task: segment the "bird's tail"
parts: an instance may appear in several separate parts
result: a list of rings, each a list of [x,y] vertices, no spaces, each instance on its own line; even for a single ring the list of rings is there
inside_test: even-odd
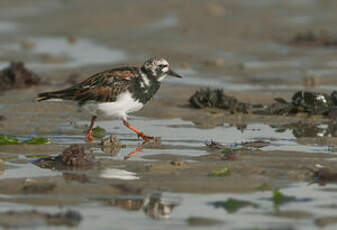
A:
[[[71,99],[71,95],[72,96],[68,89],[64,90],[62,90],[49,92],[45,92],[39,93],[36,99],[38,101],[43,101],[53,99]]]

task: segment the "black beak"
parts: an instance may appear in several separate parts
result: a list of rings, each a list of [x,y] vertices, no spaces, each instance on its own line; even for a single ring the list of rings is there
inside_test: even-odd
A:
[[[170,69],[167,74],[174,77],[181,78],[183,77],[181,76],[172,70]]]

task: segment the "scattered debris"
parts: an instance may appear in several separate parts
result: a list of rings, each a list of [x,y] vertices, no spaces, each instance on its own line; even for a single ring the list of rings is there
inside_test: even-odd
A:
[[[205,142],[206,147],[208,147],[211,151],[222,150],[220,153],[214,154],[213,154],[216,158],[214,159],[227,160],[237,160],[238,158],[237,150],[232,149],[212,140],[210,141]]]
[[[337,171],[333,171],[332,169],[319,165],[315,165],[317,166],[313,169],[308,169],[312,172],[314,181],[320,183],[318,184],[323,184],[331,182],[337,182]]]
[[[210,226],[219,225],[224,223],[223,221],[211,218],[200,217],[196,217],[192,216],[193,217],[190,217],[186,220],[188,224],[188,225],[193,226]]]
[[[51,143],[50,139],[46,138],[44,138],[36,136],[37,137],[34,137],[30,139],[23,142],[23,143],[28,144],[35,144],[33,145],[42,144],[49,144]]]
[[[209,203],[216,208],[221,208],[225,209],[228,213],[235,213],[240,209],[246,207],[251,207],[258,208],[258,205],[254,203],[248,201],[240,200],[232,198],[230,198],[225,201],[219,201]]]
[[[8,90],[14,88],[20,88],[29,87],[33,85],[37,85],[41,83],[40,77],[34,73],[24,67],[24,64],[21,62],[11,62],[9,67],[8,67],[4,69],[0,72],[0,90]]]
[[[41,212],[34,210],[26,211],[11,211],[0,213],[0,226],[3,226],[5,228],[25,228],[23,227],[35,228],[42,225],[42,226],[46,225],[53,226],[63,226],[74,227],[78,225],[82,219],[81,214],[76,211],[69,210],[65,212],[62,212],[54,214],[50,214],[45,212]]]
[[[232,149],[227,147],[224,147],[220,155],[219,156],[220,159],[223,160],[231,160],[229,161],[237,160],[238,158],[237,150]]]
[[[224,168],[220,169],[216,169],[212,171],[212,172],[208,174],[208,176],[217,177],[222,177],[229,176],[230,174],[230,169],[228,168]]]
[[[225,95],[222,89],[216,89],[212,90],[208,88],[197,90],[197,92],[188,100],[193,107],[198,108],[214,107],[226,110],[228,110],[233,113],[237,112],[267,115],[288,115],[300,113],[307,113],[311,115],[322,115],[336,118],[337,112],[337,91],[333,91],[330,95],[322,93],[299,91],[294,94],[291,103],[282,98],[275,98],[275,103],[269,106],[264,106],[260,104],[251,104],[240,102],[234,97]]]
[[[110,136],[103,139],[102,138],[101,145],[101,150],[106,153],[108,154],[115,155],[119,153],[122,146],[120,141],[116,136],[112,135],[110,135]]]
[[[261,140],[255,140],[257,141],[253,141],[245,142],[241,143],[241,146],[249,148],[262,148],[266,146],[270,145],[270,142],[265,141]]]
[[[0,136],[0,146],[3,145],[15,145],[20,143],[21,142],[17,139],[16,138],[5,135],[1,135],[3,136]]]
[[[321,32],[318,33],[310,30],[305,31],[307,32],[301,32],[296,34],[289,42],[289,44],[293,45],[308,46],[324,46],[328,47],[333,46],[337,46],[337,36],[333,36],[327,33]]]
[[[185,167],[186,164],[184,160],[182,159],[178,159],[180,160],[173,160],[169,163],[172,163],[170,164],[176,167],[183,167],[181,168]]]
[[[207,147],[211,150],[218,150],[224,148],[224,144],[223,146],[221,143],[211,140],[210,141],[206,141],[205,143],[206,147]]]
[[[27,193],[45,193],[54,190],[54,189],[56,186],[56,184],[54,183],[42,181],[38,179],[30,178],[28,178],[24,181],[22,190]]]
[[[238,154],[237,154],[234,152],[230,152],[225,154],[220,154],[219,157],[220,160],[229,161],[233,161],[238,159]]]

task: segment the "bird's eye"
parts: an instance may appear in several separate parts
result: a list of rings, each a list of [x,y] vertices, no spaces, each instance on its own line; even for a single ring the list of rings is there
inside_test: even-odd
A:
[[[167,65],[161,64],[159,66],[160,68],[164,68],[168,66]]]

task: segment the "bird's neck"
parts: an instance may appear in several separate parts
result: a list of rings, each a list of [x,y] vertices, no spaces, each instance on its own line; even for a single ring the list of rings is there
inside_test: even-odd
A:
[[[131,87],[135,90],[131,90],[134,92],[132,96],[139,101],[145,104],[146,102],[150,100],[157,91],[159,88],[161,84],[156,78],[151,75],[147,73],[142,71],[142,69],[140,69],[140,76],[139,78],[135,78],[133,83]]]

